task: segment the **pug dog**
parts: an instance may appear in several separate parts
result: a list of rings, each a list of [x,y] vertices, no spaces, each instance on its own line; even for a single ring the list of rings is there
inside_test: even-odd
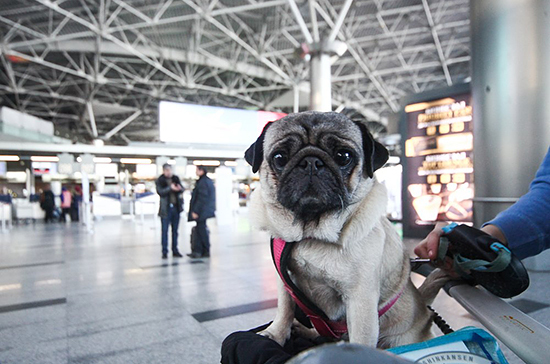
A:
[[[245,153],[245,158],[255,172],[259,171],[260,186],[252,193],[250,207],[253,225],[269,232],[273,238],[294,243],[288,266],[290,279],[331,321],[346,321],[350,342],[376,347],[385,348],[423,341],[431,338],[432,316],[426,305],[434,298],[442,284],[416,289],[410,279],[410,261],[399,236],[385,215],[388,196],[383,185],[376,181],[374,172],[385,164],[389,155],[385,147],[374,139],[364,124],[353,121],[340,113],[304,112],[289,115],[277,121],[267,124],[259,138]],[[283,345],[290,335],[294,319],[295,303],[279,278],[277,315],[271,325],[261,333]],[[379,317],[380,309],[389,307],[387,311]]]

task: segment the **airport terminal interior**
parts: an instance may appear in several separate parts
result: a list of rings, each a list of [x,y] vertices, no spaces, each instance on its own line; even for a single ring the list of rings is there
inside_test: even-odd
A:
[[[250,199],[271,188],[290,157],[282,149],[267,156],[260,168],[249,152],[266,153],[275,137],[257,139],[275,125],[294,122],[292,114],[310,111],[340,113],[358,132],[345,136],[348,147],[332,153],[340,172],[361,164],[365,170],[352,175],[366,185],[372,182],[366,166],[376,165],[374,141],[367,142],[363,127],[388,151],[373,176],[388,194],[380,216],[401,240],[410,258],[416,258],[414,248],[434,229],[451,223],[479,228],[527,194],[550,147],[550,69],[550,1],[531,0],[31,0],[0,0],[0,351],[0,364],[115,363],[220,363],[223,340],[233,332],[251,330],[276,318],[279,279],[269,242],[277,233],[260,229],[254,223],[260,213]],[[529,284],[510,297],[498,298],[480,285],[457,284],[440,291],[431,307],[455,330],[473,326],[485,330],[499,345],[503,358],[471,349],[470,343],[460,341],[465,354],[476,354],[479,363],[542,364],[548,362],[550,333],[549,251],[521,259],[514,256],[513,241],[510,250],[491,247],[489,256],[507,255],[507,267],[515,264],[528,274]],[[465,363],[431,355],[452,352],[439,348],[415,356],[416,363]],[[309,168],[308,194],[313,190],[313,176],[327,161],[304,159],[291,168]],[[349,149],[359,132],[358,150],[372,149],[369,162]],[[297,211],[280,207],[291,225],[302,223]],[[414,271],[410,277],[417,288],[426,278]],[[280,192],[273,208],[284,205]],[[342,131],[331,125],[335,140]],[[435,337],[445,335],[433,324]],[[525,223],[536,230],[535,220]]]

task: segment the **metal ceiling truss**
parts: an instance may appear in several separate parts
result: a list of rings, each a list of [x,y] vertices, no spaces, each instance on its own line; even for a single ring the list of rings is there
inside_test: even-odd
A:
[[[57,129],[76,139],[102,138],[114,143],[126,143],[130,140],[153,141],[158,138],[158,101],[166,100],[242,108],[265,108],[281,95],[299,88],[308,80],[309,62],[298,57],[297,49],[303,44],[328,39],[337,39],[346,43],[348,51],[333,62],[333,98],[336,105],[361,111],[369,120],[381,120],[400,109],[400,100],[406,95],[461,82],[469,77],[469,0],[239,0],[165,0],[154,2],[138,0],[0,0],[0,98],[3,104],[55,122]],[[124,112],[94,113],[94,102],[120,106]],[[282,106],[281,111],[292,112],[292,105]]]

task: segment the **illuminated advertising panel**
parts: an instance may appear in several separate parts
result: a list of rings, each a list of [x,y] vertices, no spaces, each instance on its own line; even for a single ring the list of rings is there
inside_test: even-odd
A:
[[[473,199],[474,195],[473,166],[473,127],[471,98],[470,93],[450,97],[407,105],[405,109],[406,117],[406,137],[404,151],[407,168],[404,177],[404,200],[408,207],[408,212],[403,223],[412,228],[432,225],[439,221],[452,221],[460,223],[473,223]]]
[[[160,138],[162,142],[193,144],[224,145],[247,147],[257,139],[266,123],[279,119],[287,114],[283,113],[227,108],[162,101],[159,104],[159,116]]]

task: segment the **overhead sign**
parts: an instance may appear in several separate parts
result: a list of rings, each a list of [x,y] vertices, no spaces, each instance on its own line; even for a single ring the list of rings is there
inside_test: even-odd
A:
[[[95,167],[94,156],[90,154],[83,154],[79,157],[81,157],[81,163],[80,168],[82,173],[86,173],[88,175],[93,175],[95,172]]]
[[[62,174],[71,175],[74,171],[74,156],[71,154],[65,153],[61,153],[63,154],[58,154],[58,158],[59,158],[57,169],[58,173]]]
[[[38,176],[50,174],[56,174],[57,172],[57,163],[55,162],[32,162],[33,175]]]
[[[176,157],[175,160],[176,163],[175,164],[174,173],[177,175],[182,177],[185,176],[187,166],[188,162],[187,158],[183,157]]]
[[[405,201],[409,207],[409,213],[404,222],[410,226],[420,226],[431,225],[438,221],[451,221],[469,223],[473,222],[473,199],[474,195],[473,172],[473,127],[471,97],[469,93],[458,96],[410,105],[406,107],[406,139],[405,143],[406,171],[404,187]]]

